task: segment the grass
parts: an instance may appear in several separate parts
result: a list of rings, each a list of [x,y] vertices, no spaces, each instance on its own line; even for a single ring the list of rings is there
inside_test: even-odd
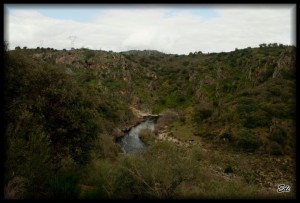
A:
[[[174,137],[183,141],[189,141],[191,140],[197,143],[200,142],[200,138],[194,135],[193,132],[192,127],[188,125],[183,124],[179,121],[177,121],[173,123],[171,129],[172,134]]]
[[[250,185],[250,186],[238,181],[228,181],[221,179],[215,178],[212,174],[208,174],[204,175],[198,180],[199,184],[190,185],[186,183],[182,185],[180,189],[183,194],[181,198],[196,199],[250,199],[254,198],[255,200],[259,195],[262,199],[263,194],[259,192],[259,190],[254,186]],[[207,180],[209,177],[210,181]]]

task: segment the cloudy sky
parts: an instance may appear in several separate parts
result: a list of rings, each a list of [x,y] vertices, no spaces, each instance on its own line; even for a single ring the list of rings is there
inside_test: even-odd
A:
[[[57,49],[83,48],[119,51],[151,49],[174,54],[186,54],[190,52],[201,51],[205,53],[212,52],[232,51],[236,48],[256,47],[262,43],[281,43],[287,45],[296,45],[296,18],[296,4],[284,4],[270,5],[265,4],[253,5],[206,5],[202,4],[158,5],[145,4],[135,5],[110,5],[106,4],[86,5],[64,5],[4,4],[4,37],[9,44],[9,48],[13,49],[17,46],[30,48],[43,47],[49,47]]]

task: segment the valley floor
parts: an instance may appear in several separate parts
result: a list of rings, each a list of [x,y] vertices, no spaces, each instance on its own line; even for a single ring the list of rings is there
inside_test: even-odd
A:
[[[202,150],[201,159],[201,165],[210,171],[212,175],[218,177],[224,181],[236,181],[256,186],[262,193],[266,194],[266,197],[284,197],[282,198],[293,197],[295,194],[296,178],[295,169],[295,160],[289,156],[273,156],[264,154],[239,152],[231,148],[228,143],[221,143],[217,145],[198,136],[195,136],[192,131],[193,127],[186,124],[181,124],[177,122],[173,122],[173,123],[160,126],[156,129],[154,142],[168,141],[179,147],[191,148],[195,145],[200,145]],[[277,190],[280,184],[288,185],[291,189],[291,193],[278,193]],[[139,110],[132,106],[131,108],[139,118],[150,114]]]
[[[237,152],[224,144],[216,146],[208,141],[188,133],[190,135],[183,138],[185,139],[180,138],[180,131],[184,131],[187,132],[192,127],[183,125],[175,127],[165,126],[157,133],[157,141],[166,140],[172,142],[177,145],[186,147],[190,147],[194,145],[200,145],[202,149],[201,162],[202,165],[210,170],[212,174],[219,177],[225,181],[240,181],[257,186],[262,192],[266,194],[266,197],[279,197],[286,198],[295,196],[296,176],[296,167],[295,159],[288,156],[281,156],[277,157],[275,156],[252,153]],[[277,190],[279,184],[284,184],[290,186],[292,192],[288,193],[278,193]]]

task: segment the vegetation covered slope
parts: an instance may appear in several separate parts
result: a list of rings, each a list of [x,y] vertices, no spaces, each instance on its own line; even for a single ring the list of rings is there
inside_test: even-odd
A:
[[[136,61],[151,61],[149,69],[155,71],[158,76],[158,83],[154,83],[150,91],[142,92],[138,97],[149,98],[149,94],[154,94],[154,98],[145,101],[155,113],[160,112],[167,108],[171,108],[181,112],[183,118],[196,125],[195,131],[197,135],[215,139],[225,138],[229,142],[236,142],[245,131],[253,135],[246,135],[262,142],[254,144],[252,148],[243,149],[247,151],[253,151],[262,145],[265,150],[272,148],[270,153],[280,153],[276,150],[272,152],[273,147],[277,146],[281,152],[293,154],[295,139],[294,133],[295,103],[295,51],[293,47],[266,47],[264,48],[250,48],[227,53],[211,54],[191,54],[187,56],[174,55],[149,58],[129,55]],[[145,67],[149,63],[145,62]]]
[[[179,119],[168,124],[175,137],[181,140],[199,140],[238,154],[251,153],[273,157],[294,158],[295,142],[295,47],[285,46],[265,46],[258,48],[249,48],[226,53],[216,53],[204,54],[200,52],[183,55],[166,54],[156,51],[131,51],[118,53],[85,49],[62,50],[46,49],[18,49],[5,53],[5,145],[6,149],[5,170],[5,193],[7,198],[27,197],[31,198],[68,197],[76,198],[78,194],[85,198],[91,197],[120,198],[145,197],[156,198],[205,197],[247,197],[257,194],[265,194],[254,187],[248,174],[243,173],[245,180],[241,181],[233,179],[233,183],[227,182],[208,168],[204,158],[201,146],[195,142],[194,148],[178,147],[168,144],[153,143],[147,151],[138,155],[122,155],[121,150],[113,141],[123,128],[132,124],[136,118],[129,107],[134,106],[141,110],[156,113],[174,111]],[[163,171],[160,164],[165,166]]]

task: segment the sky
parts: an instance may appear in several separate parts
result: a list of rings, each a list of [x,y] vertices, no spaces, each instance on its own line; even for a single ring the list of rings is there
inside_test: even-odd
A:
[[[241,5],[233,4],[229,5],[207,4],[156,4],[110,4],[94,4],[69,5],[23,4],[4,4],[4,38],[9,44],[9,49],[13,49],[17,46],[30,48],[47,47],[58,49],[85,48],[96,50],[111,50],[117,52],[131,50],[157,50],[165,53],[176,54],[187,54],[191,52],[201,51],[205,53],[212,52],[226,52],[249,47],[257,47],[262,43],[281,43],[285,45],[296,45],[296,4],[261,4]]]

